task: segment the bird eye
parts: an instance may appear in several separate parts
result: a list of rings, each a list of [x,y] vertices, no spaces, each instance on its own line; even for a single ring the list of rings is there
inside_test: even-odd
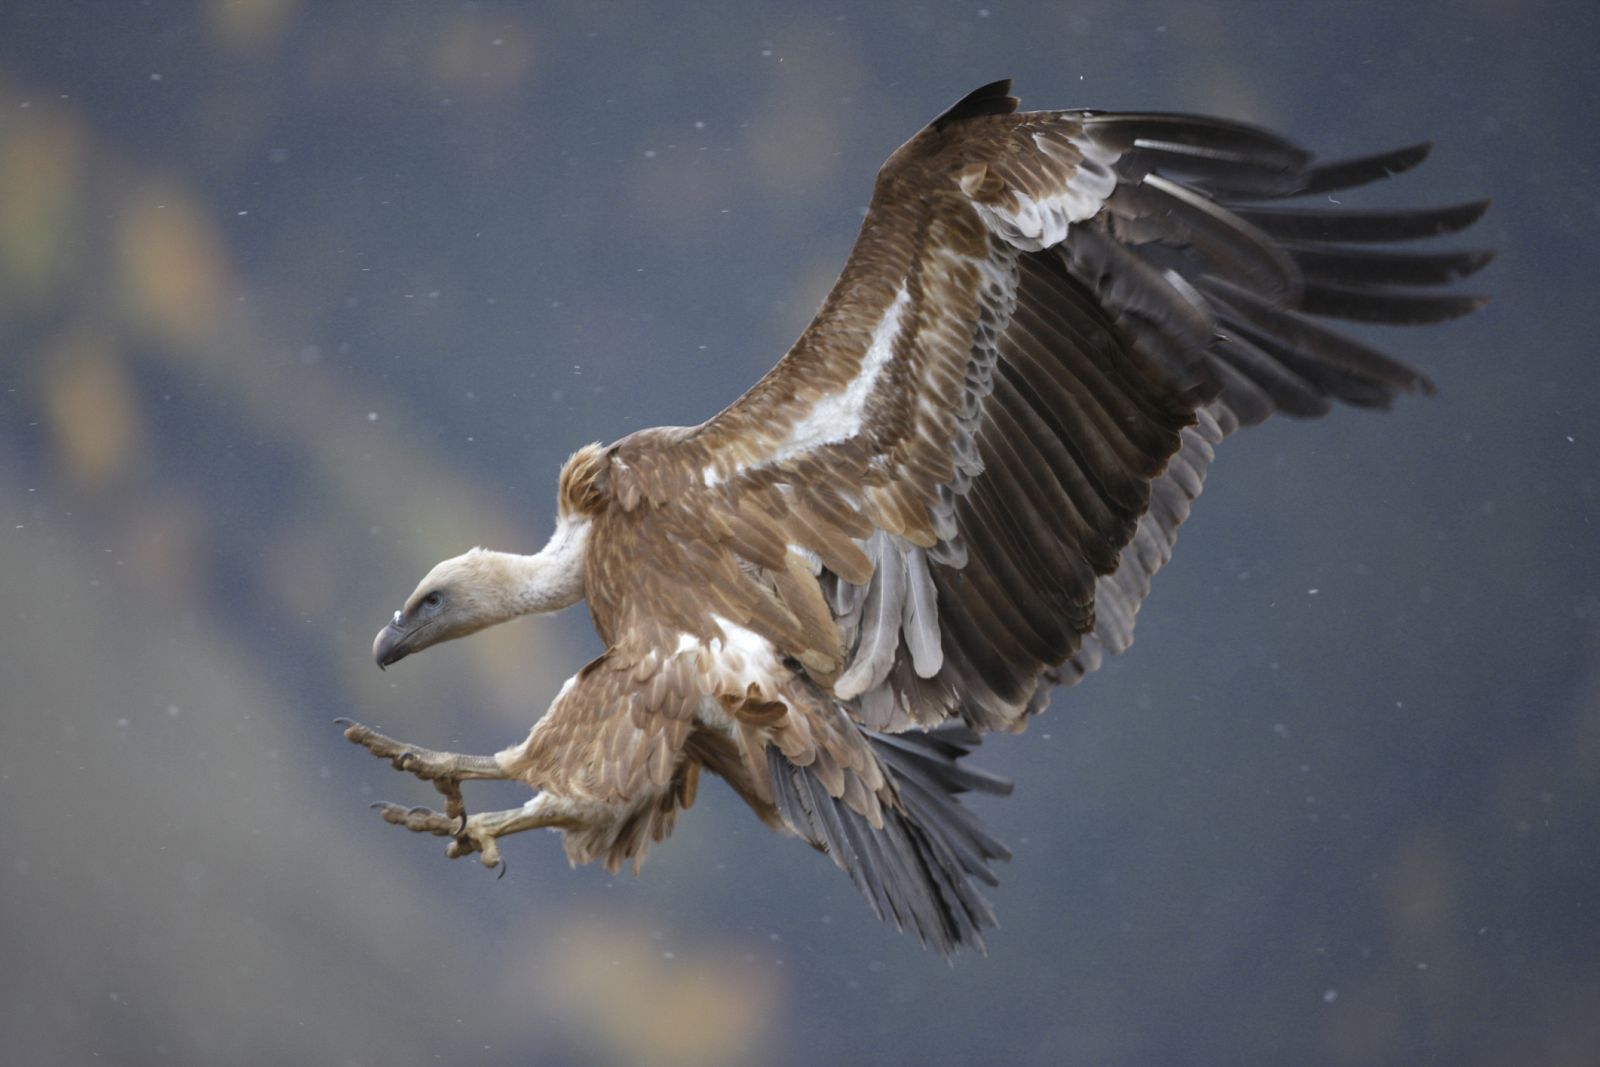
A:
[[[423,598],[422,603],[425,607],[432,608],[437,608],[442,602],[442,596],[437,592],[431,592]]]

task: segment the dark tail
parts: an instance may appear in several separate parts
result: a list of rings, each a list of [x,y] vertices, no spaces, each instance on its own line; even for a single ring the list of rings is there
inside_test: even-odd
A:
[[[973,881],[999,884],[988,861],[1010,859],[1010,852],[956,798],[968,791],[1002,795],[1011,793],[1012,782],[960,764],[960,760],[980,743],[978,735],[963,725],[949,725],[931,731],[894,734],[864,732],[894,783],[903,811],[885,805],[883,828],[877,829],[841,799],[833,797],[809,769],[795,765],[774,748],[769,748],[769,764],[778,808],[787,825],[827,854],[850,876],[881,921],[892,920],[899,930],[911,929],[922,943],[948,956],[963,945],[987,951],[980,929],[997,925],[993,909]]]

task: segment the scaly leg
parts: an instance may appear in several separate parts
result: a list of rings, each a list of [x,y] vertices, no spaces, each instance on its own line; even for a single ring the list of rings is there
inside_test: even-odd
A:
[[[337,723],[345,726],[344,735],[347,739],[366,748],[375,756],[389,760],[395,769],[408,772],[432,784],[446,799],[446,811],[442,817],[459,830],[448,836],[465,836],[469,821],[459,783],[467,779],[490,780],[509,780],[513,778],[494,757],[441,752],[403,744],[349,719],[337,719]],[[441,832],[430,827],[411,826],[412,829]],[[385,810],[385,819],[396,822]]]
[[[474,814],[464,820],[421,807],[407,809],[397,804],[381,803],[373,805],[387,822],[418,832],[453,838],[445,853],[452,859],[478,852],[484,867],[500,867],[503,876],[504,868],[497,842],[497,837],[532,829],[565,825],[567,820],[539,810],[535,801],[521,808]]]

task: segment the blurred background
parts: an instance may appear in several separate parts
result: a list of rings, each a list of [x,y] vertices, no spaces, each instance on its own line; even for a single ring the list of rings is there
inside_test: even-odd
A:
[[[1597,312],[1600,7],[1578,0],[1482,0],[1454,5],[1068,2],[615,4],[6,1],[0,8],[0,796],[0,1040],[12,1062],[162,1064],[1412,1063],[1578,1065],[1600,1058],[1600,583],[1596,568]],[[506,627],[378,673],[370,638],[432,562],[476,544],[532,551],[549,535],[558,465],[579,444],[711,415],[767,370],[803,326],[844,260],[881,159],[961,94],[1005,75],[1030,106],[1209,111],[1271,125],[1330,155],[1437,141],[1421,172],[1343,197],[1357,206],[1496,200],[1463,244],[1500,250],[1473,288],[1495,297],[1480,315],[1437,329],[1365,333],[1435,376],[1440,395],[1306,425],[1279,419],[1228,442],[1126,656],[1068,692],[1024,736],[991,740],[979,760],[1019,785],[980,813],[1011,844],[990,956],[945,963],[874,920],[847,880],[811,850],[768,833],[716,782],[639,879],[568,868],[555,834],[508,840],[504,880],[378,820],[370,801],[430,802],[432,791],[345,743],[331,720],[349,714],[416,743],[479,753],[517,740],[596,644],[583,611]],[[515,787],[469,791],[475,808],[521,803]]]

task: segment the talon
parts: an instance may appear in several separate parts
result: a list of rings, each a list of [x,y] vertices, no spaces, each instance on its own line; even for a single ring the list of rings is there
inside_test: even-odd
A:
[[[418,760],[419,758],[416,753],[410,750],[406,750],[397,754],[394,758],[394,765],[397,770],[405,771],[410,763]]]
[[[396,804],[386,802],[373,805],[376,810],[379,810],[382,817],[387,823],[398,825],[403,824],[406,817],[406,811]]]
[[[496,880],[502,879],[505,875],[508,869],[509,864],[502,859],[499,863],[499,872],[496,876]]]

